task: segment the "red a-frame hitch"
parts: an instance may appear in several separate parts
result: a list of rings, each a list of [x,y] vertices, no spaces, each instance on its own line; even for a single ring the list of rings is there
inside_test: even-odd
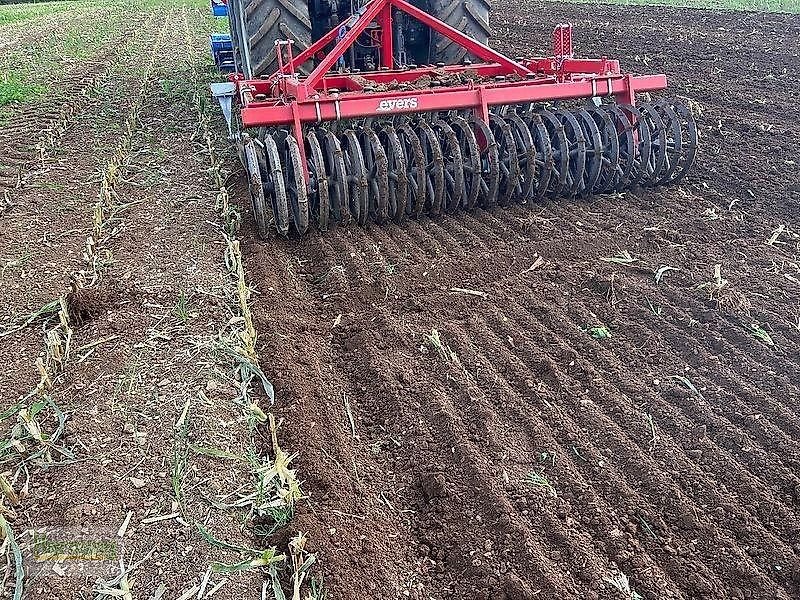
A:
[[[293,55],[290,42],[277,42],[278,70],[266,79],[248,80],[239,74],[230,77],[237,85],[243,127],[290,126],[298,141],[307,182],[308,178],[302,128],[304,124],[411,113],[471,110],[479,118],[488,122],[490,106],[612,96],[624,103],[633,104],[636,92],[662,90],[668,86],[664,75],[635,75],[623,73],[616,59],[574,59],[570,25],[558,25],[553,33],[554,53],[551,57],[514,60],[486,46],[403,0],[372,0],[346,23],[346,32],[341,36],[341,25],[334,28],[299,54]],[[426,65],[411,69],[395,63],[391,32],[393,10],[401,11],[464,48],[482,62],[441,67]],[[331,71],[340,59],[373,22],[381,29],[380,70],[357,73]],[[300,74],[300,67],[324,51],[324,56],[308,75]],[[461,83],[426,88],[419,83],[433,78]]]

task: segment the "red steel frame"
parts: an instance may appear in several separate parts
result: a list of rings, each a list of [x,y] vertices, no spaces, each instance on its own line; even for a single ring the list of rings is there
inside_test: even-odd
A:
[[[237,83],[243,127],[292,126],[305,163],[302,124],[401,113],[431,112],[470,108],[478,117],[488,121],[489,107],[497,105],[610,96],[633,105],[636,92],[661,90],[667,87],[666,75],[635,75],[623,73],[617,60],[601,59],[577,59],[572,56],[571,27],[559,24],[554,31],[554,56],[515,61],[469,37],[404,0],[372,0],[346,22],[348,29],[338,41],[340,27],[336,27],[297,56],[293,56],[290,42],[277,42],[278,71],[266,79],[246,80],[239,74],[230,77]],[[396,69],[392,39],[392,9],[402,11],[458,44],[484,62],[468,65]],[[379,25],[381,70],[355,74],[330,72],[336,63],[372,23]],[[366,91],[363,83],[384,84],[411,84],[423,76],[457,74],[468,72],[475,75],[468,83],[447,87],[385,91]],[[325,54],[310,74],[303,76],[296,71],[301,65],[319,54]],[[335,41],[331,51],[325,49]]]

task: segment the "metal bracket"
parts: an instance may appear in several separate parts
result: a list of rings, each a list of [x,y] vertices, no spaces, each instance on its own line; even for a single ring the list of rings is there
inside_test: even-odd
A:
[[[236,90],[236,84],[231,82],[210,83],[212,96],[217,99],[226,121],[229,133],[229,137],[233,137],[232,124],[232,100]]]
[[[553,54],[555,61],[555,69],[560,77],[563,77],[563,68],[565,61],[574,57],[574,53],[572,41],[572,25],[569,23],[560,23],[555,26],[552,35]]]

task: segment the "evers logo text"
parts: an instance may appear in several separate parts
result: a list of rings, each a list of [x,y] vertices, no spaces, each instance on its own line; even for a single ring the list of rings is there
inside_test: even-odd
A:
[[[403,98],[382,100],[378,105],[376,111],[379,112],[388,112],[404,110],[412,110],[418,108],[418,98],[414,97],[409,98]]]

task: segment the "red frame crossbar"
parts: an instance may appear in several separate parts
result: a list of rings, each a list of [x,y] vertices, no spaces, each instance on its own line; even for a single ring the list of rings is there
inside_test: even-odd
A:
[[[477,41],[403,0],[372,0],[345,23],[346,32],[339,40],[341,26],[337,26],[297,55],[293,57],[290,42],[277,43],[279,69],[267,79],[246,80],[239,74],[232,76],[238,87],[243,127],[292,126],[297,141],[303,140],[302,125],[308,123],[396,114],[456,110],[473,110],[478,117],[488,121],[490,106],[610,96],[633,105],[636,91],[653,91],[667,88],[665,75],[635,75],[623,73],[617,60],[573,58],[571,28],[561,23],[554,31],[554,57],[515,61]],[[484,62],[468,65],[455,65],[444,67],[396,68],[392,43],[392,9],[402,11],[461,46]],[[377,23],[381,32],[380,59],[382,70],[363,73],[331,72],[332,68],[372,23]],[[466,75],[459,84],[413,89],[414,83],[424,77],[459,81],[459,75]],[[299,73],[300,67],[322,52],[324,56],[307,77]],[[305,169],[304,143],[299,143],[300,149]]]

